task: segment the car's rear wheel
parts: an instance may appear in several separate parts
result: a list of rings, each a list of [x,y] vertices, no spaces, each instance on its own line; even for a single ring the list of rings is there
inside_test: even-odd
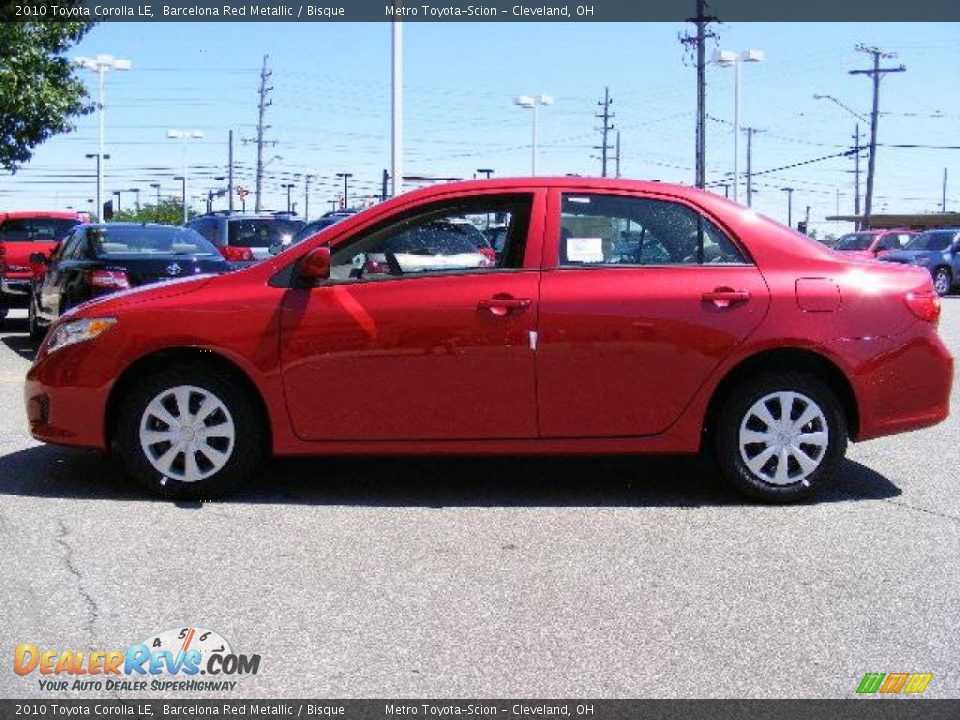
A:
[[[845,453],[847,441],[847,425],[844,412],[834,392],[816,377],[805,373],[771,373],[758,376],[735,387],[724,403],[718,416],[714,447],[719,466],[725,477],[742,493],[767,502],[792,502],[811,496],[826,483]]]
[[[119,416],[116,436],[119,455],[128,472],[139,482],[153,492],[164,497],[207,499],[233,490],[251,478],[265,454],[265,429],[254,402],[245,389],[222,375],[200,366],[183,366],[151,374],[126,394]]]
[[[953,280],[950,270],[944,267],[940,267],[935,270],[933,277],[933,282],[934,288],[938,295],[943,296],[947,295],[951,289]]]

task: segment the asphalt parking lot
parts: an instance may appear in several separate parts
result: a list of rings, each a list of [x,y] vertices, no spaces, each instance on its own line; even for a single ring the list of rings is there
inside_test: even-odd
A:
[[[0,335],[0,540],[3,551],[0,590],[0,697],[43,697],[36,676],[19,677],[10,670],[14,645],[27,642],[50,649],[122,649],[164,628],[195,625],[218,630],[241,652],[262,654],[260,673],[240,679],[234,697],[851,697],[865,672],[933,672],[926,695],[960,698],[960,420],[957,415],[931,429],[853,446],[836,484],[816,502],[790,508],[747,505],[696,459],[324,459],[273,462],[255,487],[223,502],[176,504],[148,499],[97,454],[41,446],[28,436],[20,392],[33,348],[21,318]],[[940,330],[955,356],[960,352],[960,297],[946,300]],[[952,407],[960,408],[960,385],[956,385]]]

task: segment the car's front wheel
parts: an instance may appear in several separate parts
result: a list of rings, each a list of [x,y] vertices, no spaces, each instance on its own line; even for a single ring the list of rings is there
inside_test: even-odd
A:
[[[741,492],[754,498],[770,502],[792,502],[811,496],[825,484],[845,454],[847,441],[847,425],[844,412],[834,392],[814,375],[796,372],[764,374],[740,384],[729,394],[720,411],[716,424],[714,449],[722,473]]]
[[[164,497],[207,499],[234,489],[250,479],[266,452],[265,429],[253,400],[243,387],[220,374],[201,366],[182,366],[154,373],[133,386],[124,399],[118,420],[116,437],[119,456],[130,475],[153,492]]]
[[[953,280],[950,270],[944,267],[940,267],[934,272],[933,279],[934,288],[938,295],[943,296],[947,295],[951,289]]]

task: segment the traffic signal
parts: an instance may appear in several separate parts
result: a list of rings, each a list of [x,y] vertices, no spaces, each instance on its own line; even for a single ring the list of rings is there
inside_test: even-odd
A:
[[[797,229],[801,234],[806,234],[808,229],[808,224],[804,221],[799,221],[797,225]]]

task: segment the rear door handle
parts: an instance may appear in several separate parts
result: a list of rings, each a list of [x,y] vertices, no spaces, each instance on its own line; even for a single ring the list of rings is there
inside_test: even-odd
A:
[[[489,299],[480,300],[477,305],[478,310],[484,310],[495,316],[504,316],[512,312],[521,312],[529,308],[533,302],[528,298],[515,298],[507,296],[496,296]]]
[[[715,290],[703,293],[702,298],[702,302],[710,302],[719,308],[726,308],[738,303],[744,303],[750,300],[751,295],[749,291],[741,290],[734,290],[730,288],[716,288]]]

